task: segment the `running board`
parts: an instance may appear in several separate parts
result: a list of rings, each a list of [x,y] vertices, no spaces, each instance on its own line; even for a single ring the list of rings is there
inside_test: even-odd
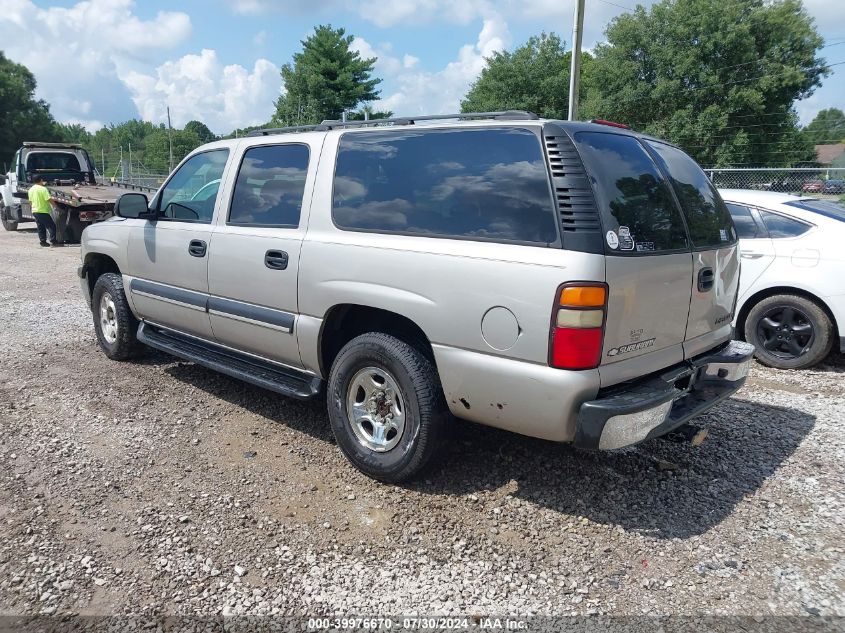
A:
[[[322,381],[319,377],[243,354],[209,343],[192,338],[142,322],[138,328],[137,339],[145,345],[203,366],[216,371],[286,396],[301,399],[309,399],[315,397],[320,391]]]

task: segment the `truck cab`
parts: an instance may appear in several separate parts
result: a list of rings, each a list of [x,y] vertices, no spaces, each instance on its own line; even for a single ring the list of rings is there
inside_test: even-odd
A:
[[[34,221],[26,193],[37,175],[41,176],[55,201],[58,212],[57,223],[63,235],[63,241],[78,242],[82,231],[87,224],[110,216],[116,194],[97,184],[93,162],[88,153],[82,146],[75,144],[32,142],[25,142],[15,155],[12,169],[5,177],[0,190],[0,219],[5,230],[14,231],[20,222]]]

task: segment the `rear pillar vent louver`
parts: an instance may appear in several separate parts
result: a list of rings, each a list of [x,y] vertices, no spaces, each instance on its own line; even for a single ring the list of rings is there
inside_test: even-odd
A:
[[[544,128],[544,142],[551,175],[555,201],[560,220],[564,249],[603,254],[602,228],[599,215],[590,183],[581,160],[571,139],[565,131],[556,125],[548,123]]]

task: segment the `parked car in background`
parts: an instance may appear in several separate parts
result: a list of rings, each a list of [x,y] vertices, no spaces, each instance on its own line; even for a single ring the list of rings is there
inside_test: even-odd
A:
[[[764,364],[779,368],[804,368],[814,365],[826,357],[834,346],[845,353],[845,248],[845,207],[837,202],[771,192],[724,189],[719,191],[732,215],[740,238],[741,280],[735,323],[738,335],[756,346],[756,357]]]
[[[803,184],[801,188],[802,192],[807,193],[817,193],[822,191],[824,187],[824,182],[821,180],[811,180]]]
[[[801,191],[803,186],[808,180],[817,178],[816,174],[799,173],[797,174],[791,174],[779,177],[767,182],[763,183],[762,189],[767,191],[784,192],[797,192]]]
[[[832,179],[825,182],[821,193],[828,194],[840,194],[845,193],[845,180],[839,179]]]

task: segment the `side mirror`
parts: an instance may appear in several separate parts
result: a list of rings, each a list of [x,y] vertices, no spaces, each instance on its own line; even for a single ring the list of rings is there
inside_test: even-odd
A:
[[[115,213],[118,217],[133,219],[145,218],[150,219],[153,215],[148,208],[149,203],[145,194],[139,193],[125,193],[118,198],[115,207]]]

